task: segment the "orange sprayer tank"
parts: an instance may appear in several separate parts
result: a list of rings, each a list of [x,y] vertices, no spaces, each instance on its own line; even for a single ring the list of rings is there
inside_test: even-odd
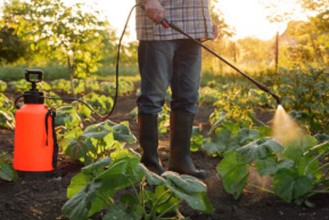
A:
[[[42,75],[42,71],[38,70],[28,70],[25,74],[26,80],[32,83],[32,89],[29,91],[24,93],[24,105],[17,110],[15,116],[16,121],[14,147],[14,169],[18,171],[27,172],[34,172],[43,173],[52,172],[56,168],[57,156],[57,144],[54,126],[55,113],[43,104],[44,100],[43,93],[38,91],[36,88],[36,83],[41,81]],[[37,79],[32,80],[31,76],[36,74]]]

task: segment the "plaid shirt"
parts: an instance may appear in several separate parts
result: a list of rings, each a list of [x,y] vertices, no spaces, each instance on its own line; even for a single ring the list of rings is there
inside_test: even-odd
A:
[[[161,5],[165,8],[165,17],[168,22],[174,24],[186,33],[192,37],[196,39],[212,39],[213,37],[212,23],[209,11],[208,0],[160,0]],[[154,23],[145,15],[144,10],[137,6],[136,15],[136,24],[137,40],[165,40],[186,39],[187,37],[170,28],[165,28],[161,25],[157,25]],[[140,3],[140,0],[136,1]]]

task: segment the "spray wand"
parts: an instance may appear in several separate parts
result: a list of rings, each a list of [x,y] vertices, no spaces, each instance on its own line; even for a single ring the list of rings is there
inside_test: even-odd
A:
[[[276,100],[278,105],[281,105],[281,101],[279,97],[275,94],[270,91],[267,87],[249,76],[231,63],[222,57],[206,46],[204,45],[199,41],[193,38],[189,35],[180,29],[180,28],[173,24],[168,22],[166,19],[163,19],[161,23],[164,28],[169,28],[169,27],[178,32],[182,34],[187,37],[195,43],[197,44],[215,56],[235,70],[242,75],[248,79],[252,82],[259,88],[269,94]]]

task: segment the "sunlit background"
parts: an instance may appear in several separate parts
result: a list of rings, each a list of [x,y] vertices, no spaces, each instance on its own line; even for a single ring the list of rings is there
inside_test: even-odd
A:
[[[287,22],[276,23],[272,23],[266,18],[271,12],[265,9],[265,5],[266,1],[262,0],[219,0],[217,6],[223,13],[226,23],[235,29],[236,33],[234,39],[238,39],[250,36],[265,40],[271,39],[277,31],[282,32],[286,27]],[[129,12],[136,2],[133,0],[123,0],[119,1],[109,0],[94,0],[90,1],[84,0],[74,0],[69,3],[83,2],[90,7],[100,10],[106,16],[113,27],[119,32],[121,32],[123,28]],[[291,15],[291,19],[298,20],[307,20],[307,15],[301,11],[300,7],[295,2],[295,0],[278,0],[277,3],[280,11],[288,11],[293,14]],[[130,34],[128,38],[131,40],[135,39],[134,25],[135,21],[133,15],[129,24],[128,29]]]

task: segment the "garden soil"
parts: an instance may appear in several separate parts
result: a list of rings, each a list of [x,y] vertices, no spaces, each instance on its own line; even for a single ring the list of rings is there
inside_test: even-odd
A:
[[[204,181],[208,188],[208,196],[215,210],[212,215],[207,215],[189,208],[186,204],[182,204],[180,210],[183,215],[191,219],[228,220],[293,220],[297,219],[302,220],[322,220],[329,219],[329,199],[328,195],[317,196],[310,199],[315,205],[314,209],[303,206],[299,206],[293,203],[288,204],[271,194],[253,187],[247,187],[243,192],[239,199],[235,199],[224,190],[220,177],[216,174],[216,166],[221,159],[217,157],[212,157],[203,152],[197,152],[192,154],[195,165],[199,168],[210,171],[210,177]],[[79,172],[83,165],[79,162],[71,159],[60,153],[58,160],[58,167],[60,171],[55,176],[47,178],[24,178],[21,176],[14,182],[0,181],[0,220],[18,220],[41,219],[46,220],[67,219],[61,212],[62,205],[67,201],[66,194],[66,190],[72,177]],[[136,118],[129,113],[135,108],[136,98],[133,94],[128,96],[119,98],[116,108],[110,119],[115,122],[119,122],[125,120],[129,121],[132,132],[137,136],[137,127]],[[14,142],[14,132],[10,130],[0,130],[0,152],[6,152],[12,157]],[[199,112],[196,116],[195,125],[202,127],[202,131],[206,133],[210,127],[208,118],[213,110],[206,106],[200,106]],[[168,156],[169,150],[168,135],[162,135],[160,138],[160,156],[163,163],[166,167],[168,160]],[[249,182],[256,185],[267,186],[271,184],[269,180],[259,177],[252,169],[249,178]],[[260,116],[265,122],[270,119],[271,115],[262,115]],[[128,146],[134,148],[138,151],[137,144]],[[99,217],[91,218],[92,219],[99,219]]]

